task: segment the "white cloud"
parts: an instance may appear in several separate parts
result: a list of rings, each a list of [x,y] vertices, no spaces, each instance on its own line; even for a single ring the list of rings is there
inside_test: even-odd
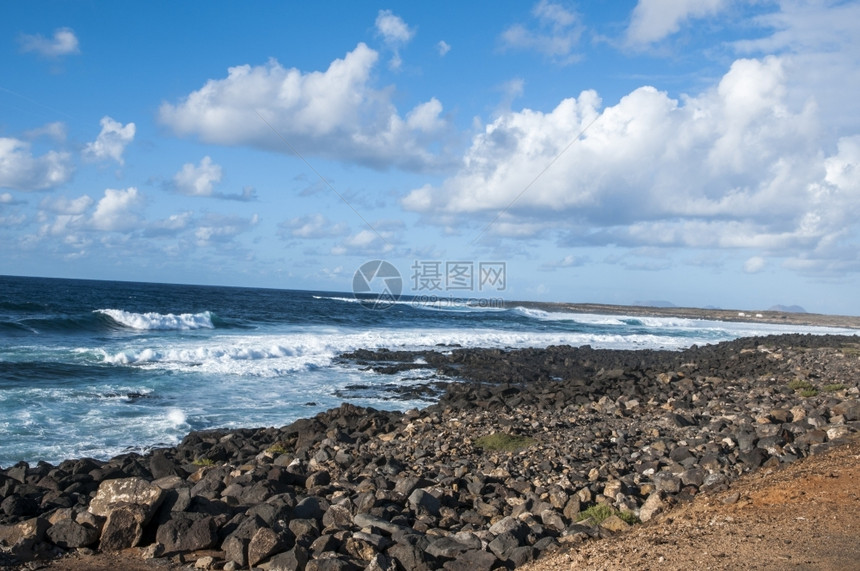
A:
[[[440,56],[444,57],[451,49],[451,47],[448,43],[441,39],[437,44],[437,50]]]
[[[144,232],[145,236],[156,237],[175,236],[189,228],[192,221],[193,212],[188,211],[171,215],[165,219],[154,221],[147,225]]]
[[[49,211],[57,214],[76,215],[80,215],[87,211],[94,202],[92,198],[86,195],[74,199],[70,199],[66,197],[46,198],[40,204],[40,208],[45,211]]]
[[[856,97],[860,89],[860,34],[856,33],[856,22],[860,21],[860,2],[806,2],[780,1],[775,11],[757,17],[753,22],[766,30],[768,34],[760,38],[738,41],[731,45],[742,55],[781,54],[787,77],[786,87],[790,101],[798,105],[811,99],[817,103],[822,121],[822,126],[842,135],[856,134],[860,128],[860,98]]]
[[[20,215],[0,216],[0,229],[8,229],[14,227],[23,225],[27,219],[25,215],[19,214]]]
[[[70,28],[65,27],[55,30],[52,38],[46,38],[40,34],[29,35],[27,34],[22,34],[19,39],[22,52],[35,52],[46,57],[56,57],[80,53],[79,43],[74,31]]]
[[[60,143],[64,142],[66,138],[66,125],[62,122],[52,122],[41,127],[24,132],[24,138],[31,140],[44,136],[48,137]]]
[[[257,200],[257,193],[255,188],[251,186],[244,186],[241,193],[233,195],[234,194],[219,194],[218,197],[230,200],[234,200],[242,202],[251,202]]]
[[[757,273],[763,270],[766,265],[766,260],[762,257],[758,256],[754,256],[746,260],[743,266],[744,272],[752,274]]]
[[[227,216],[216,214],[209,214],[201,220],[194,233],[197,245],[203,247],[231,242],[236,237],[242,233],[250,230],[259,223],[259,217],[256,213],[247,219],[239,216]]]
[[[319,275],[321,275],[324,279],[332,281],[335,280],[340,280],[341,282],[345,275],[344,266],[338,266],[332,269],[324,267],[319,270]]]
[[[629,46],[646,46],[659,41],[680,30],[682,24],[691,19],[706,17],[715,14],[728,4],[726,0],[639,0],[633,11],[630,24],[626,33],[626,39]]]
[[[436,98],[432,98],[428,101],[418,105],[407,114],[406,121],[407,127],[414,132],[428,133],[432,133],[444,130],[447,125],[446,121],[441,117],[443,106]]]
[[[222,168],[213,162],[209,156],[205,156],[196,167],[191,163],[184,164],[182,168],[173,178],[173,182],[177,190],[184,194],[192,196],[211,196],[213,193],[213,186],[221,181],[222,177]]]
[[[333,255],[379,255],[388,253],[394,250],[394,245],[398,240],[397,236],[404,226],[402,221],[383,221],[375,221],[372,228],[365,228],[347,237],[337,245],[330,250]]]
[[[0,204],[12,204],[14,201],[12,194],[7,192],[5,193],[0,194]]]
[[[385,44],[392,52],[392,56],[389,62],[389,68],[393,70],[399,70],[402,64],[402,59],[398,50],[410,41],[415,36],[415,30],[410,28],[400,17],[394,14],[389,10],[380,10],[377,16],[375,24],[378,36],[381,36]]]
[[[525,90],[525,81],[521,78],[514,78],[503,83],[498,89],[503,95],[496,109],[495,116],[498,116],[510,113],[513,102],[524,94]]]
[[[803,54],[826,52],[847,54],[855,58],[860,57],[853,48],[860,42],[856,33],[856,23],[860,15],[860,4],[853,2],[798,2],[791,0],[777,0],[777,10],[760,15],[755,18],[755,24],[773,32],[761,38],[739,40],[732,45],[744,53],[766,52],[771,53],[788,52]]]
[[[410,28],[403,19],[396,15],[390,10],[380,10],[375,21],[377,32],[388,45],[402,45],[409,42],[415,36],[415,30]]]
[[[519,49],[534,50],[545,55],[562,64],[567,64],[578,60],[579,56],[573,52],[578,44],[584,28],[580,22],[577,14],[569,10],[560,4],[544,0],[540,0],[532,10],[532,15],[535,21],[530,27],[523,24],[515,24],[504,31],[501,36],[502,46],[509,49]]]
[[[43,238],[51,238],[60,237],[67,243],[71,240],[82,243],[83,239],[78,233],[89,228],[87,212],[94,205],[94,200],[86,194],[73,199],[63,196],[45,198],[40,202],[36,220],[41,224],[38,237]]]
[[[106,189],[103,196],[98,202],[95,210],[90,220],[90,224],[94,229],[109,231],[125,231],[134,229],[140,225],[140,219],[137,214],[137,210],[143,202],[143,198],[136,188],[131,187],[123,190],[111,189]]]
[[[0,137],[0,187],[10,188],[27,191],[38,190],[44,190],[60,186],[71,178],[73,171],[69,154],[65,152],[50,151],[43,155],[38,157],[32,155],[29,143],[13,138],[6,138]]]
[[[541,267],[542,270],[552,271],[557,269],[577,267],[581,266],[588,262],[588,258],[570,254],[565,256],[561,259],[544,263]]]
[[[290,145],[304,155],[314,154],[378,168],[398,167],[413,170],[424,170],[437,167],[444,160],[429,149],[432,142],[438,142],[443,133],[430,134],[407,123],[391,102],[392,90],[376,90],[369,83],[379,55],[364,44],[360,44],[343,58],[333,61],[327,70],[304,73],[294,68],[286,69],[273,59],[263,66],[245,65],[229,68],[226,79],[212,80],[177,104],[163,103],[159,112],[159,119],[180,136],[197,135],[203,142],[225,145],[247,145],[292,154]],[[418,105],[415,109],[427,109],[432,100]],[[438,106],[440,124],[448,126]]]
[[[381,237],[374,231],[367,229],[350,236],[341,243],[331,249],[331,254],[336,255],[374,255],[387,253],[393,250],[393,246]]]
[[[322,215],[318,214],[294,218],[284,222],[279,225],[281,229],[287,232],[291,237],[304,238],[322,238],[338,236],[342,236],[348,233],[348,227],[344,222],[333,223]]]
[[[781,57],[737,60],[717,85],[701,94],[674,99],[652,87],[637,88],[613,106],[602,108],[596,92],[586,91],[577,98],[566,99],[549,113],[528,109],[502,115],[475,136],[458,173],[437,186],[429,185],[411,191],[402,201],[403,207],[438,218],[486,212],[486,220],[513,205],[489,231],[494,235],[532,236],[552,230],[561,233],[564,245],[681,246],[700,248],[751,248],[786,257],[812,253],[819,258],[834,250],[830,244],[845,244],[860,215],[860,136],[845,136],[834,141],[820,128],[818,111],[813,101],[798,105],[790,99],[786,87],[791,81]],[[597,117],[579,140],[573,139]]]
[[[84,149],[83,154],[86,159],[97,161],[112,159],[121,165],[125,162],[122,156],[126,146],[133,141],[135,134],[135,123],[130,123],[123,125],[107,115],[100,120],[101,130],[95,141],[87,144]]]

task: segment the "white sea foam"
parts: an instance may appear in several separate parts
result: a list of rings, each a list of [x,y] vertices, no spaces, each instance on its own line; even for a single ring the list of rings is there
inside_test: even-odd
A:
[[[399,305],[410,306],[414,308],[435,311],[468,312],[497,312],[506,310],[498,299],[488,298],[460,298],[431,295],[419,295],[406,299],[400,299],[389,303],[393,305]],[[334,296],[316,296],[312,298],[353,303],[360,303],[360,299]]]
[[[657,328],[695,328],[700,329],[717,327],[727,322],[712,321],[696,319],[672,317],[656,317],[634,316],[626,316],[621,318],[628,323],[639,323],[643,326]]]
[[[543,321],[573,321],[579,323],[593,325],[605,325],[622,326],[626,325],[622,317],[617,317],[605,315],[568,312],[549,312],[543,310],[518,306],[512,311],[523,316]]]
[[[207,311],[195,314],[185,313],[177,315],[171,313],[163,314],[151,312],[145,313],[137,313],[114,309],[99,309],[94,312],[106,315],[118,323],[129,328],[139,330],[180,330],[213,329],[214,325],[212,321],[211,313]]]
[[[326,367],[340,354],[362,348],[386,348],[394,350],[411,350],[434,349],[440,346],[517,348],[565,345],[620,349],[628,348],[679,349],[695,344],[706,344],[741,336],[762,335],[792,331],[804,333],[841,333],[845,331],[824,328],[802,327],[788,327],[779,325],[715,322],[696,322],[690,320],[683,335],[661,333],[660,327],[634,333],[624,332],[592,332],[441,328],[437,329],[413,329],[377,328],[368,330],[323,328],[311,328],[289,333],[261,335],[215,335],[204,339],[158,340],[148,339],[130,342],[124,350],[115,353],[99,349],[96,354],[105,364],[191,372],[260,377],[277,377],[288,373]],[[667,327],[680,328],[682,323],[672,323]]]
[[[350,298],[334,296],[331,297],[327,296],[320,296],[314,295],[313,297],[314,299],[323,300],[323,299],[328,300],[339,301],[351,303],[357,303],[359,300],[355,298]]]
[[[187,415],[180,409],[176,408],[168,411],[167,416],[167,421],[171,424],[176,427],[187,424]]]
[[[805,333],[836,334],[847,332],[853,334],[853,330],[808,326],[798,326],[753,322],[732,322],[674,317],[619,315],[610,315],[568,312],[550,312],[542,310],[517,306],[513,312],[523,316],[542,321],[569,321],[589,325],[640,327],[658,330],[701,332],[704,337],[711,337],[715,334],[723,335],[724,340],[741,336],[762,335],[795,332]]]
[[[99,348],[95,353],[105,364],[208,374],[212,373],[235,376],[272,377],[329,366],[337,355],[362,348],[386,348],[394,350],[410,350],[433,349],[440,345],[467,347],[541,347],[564,344],[578,346],[588,344],[595,347],[610,348],[639,347],[677,349],[695,342],[709,342],[706,338],[680,338],[647,334],[632,335],[579,333],[560,331],[519,331],[488,329],[466,330],[462,329],[405,330],[401,329],[336,330],[322,329],[275,335],[217,335],[205,339],[159,340],[149,339],[131,342],[123,351],[111,352]]]

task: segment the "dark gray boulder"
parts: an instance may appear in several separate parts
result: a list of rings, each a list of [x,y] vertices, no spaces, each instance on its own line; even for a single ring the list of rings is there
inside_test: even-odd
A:
[[[47,530],[46,535],[49,540],[56,545],[64,549],[69,549],[93,546],[99,540],[99,532],[94,528],[80,524],[70,519],[65,519],[56,523]]]

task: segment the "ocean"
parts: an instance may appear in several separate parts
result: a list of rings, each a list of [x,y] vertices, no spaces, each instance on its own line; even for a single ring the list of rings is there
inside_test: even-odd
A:
[[[359,348],[420,349],[450,350],[454,347],[543,347],[562,344],[600,348],[644,348],[677,349],[747,336],[789,332],[814,333],[857,333],[850,330],[795,326],[549,312],[517,306],[481,307],[449,299],[412,301],[403,298],[385,309],[370,309],[349,293],[12,277],[0,277],[0,466],[5,468],[20,461],[57,463],[68,458],[88,457],[106,459],[121,453],[177,444],[190,430],[238,427],[281,426],[349,401],[358,405],[401,410],[428,405],[428,401],[392,399],[391,387],[433,380],[435,371],[418,369],[391,376],[374,373],[337,356]]]

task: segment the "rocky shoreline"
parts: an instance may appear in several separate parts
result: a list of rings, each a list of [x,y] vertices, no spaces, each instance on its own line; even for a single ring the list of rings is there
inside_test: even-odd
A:
[[[857,337],[786,335],[744,339],[681,351],[619,351],[564,347],[516,350],[442,348],[425,352],[359,351],[341,358],[384,372],[433,367],[438,374],[427,386],[448,380],[436,405],[403,413],[360,408],[348,404],[280,428],[191,432],[178,447],[116,457],[106,462],[84,459],[31,466],[21,463],[0,471],[0,566],[32,568],[65,554],[135,550],[154,568],[347,570],[352,569],[512,569],[565,546],[614,534],[704,493],[722,491],[742,473],[787,463],[824,450],[860,429],[860,343]]]

